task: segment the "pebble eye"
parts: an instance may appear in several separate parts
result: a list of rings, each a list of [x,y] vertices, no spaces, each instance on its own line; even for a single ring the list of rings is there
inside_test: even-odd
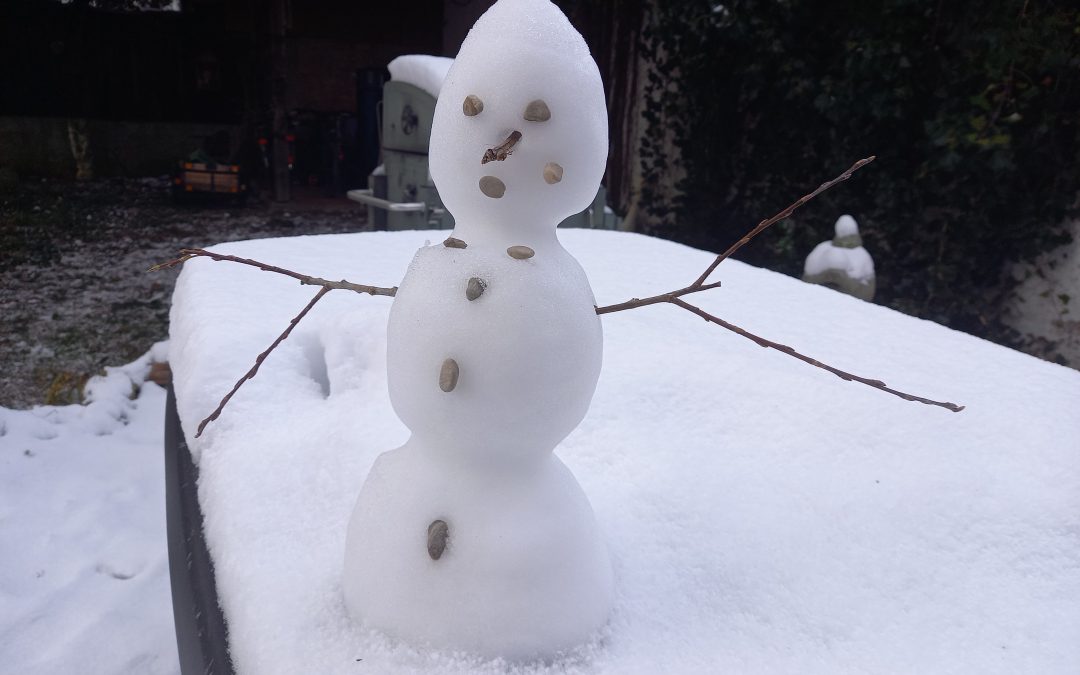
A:
[[[484,106],[482,101],[478,96],[470,94],[464,100],[462,105],[463,113],[467,116],[475,116],[480,114],[483,110]]]
[[[543,99],[532,100],[526,107],[523,116],[526,121],[542,122],[547,121],[551,118],[551,113],[549,108]]]
[[[479,188],[484,195],[490,198],[496,199],[501,198],[505,194],[506,186],[500,179],[494,176],[487,175],[480,178],[479,183]]]
[[[555,184],[561,181],[563,176],[563,168],[557,163],[552,162],[545,165],[543,172],[543,177],[546,183],[551,184]]]

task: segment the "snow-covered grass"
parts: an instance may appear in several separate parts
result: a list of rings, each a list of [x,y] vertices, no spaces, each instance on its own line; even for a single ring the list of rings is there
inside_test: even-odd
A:
[[[526,666],[527,671],[602,673],[823,672],[1075,672],[1080,646],[1080,374],[948,329],[730,260],[713,275],[724,287],[693,298],[706,310],[851,372],[880,378],[901,390],[969,406],[957,414],[900,400],[829,375],[719,329],[672,306],[659,306],[604,316],[605,365],[589,416],[557,450],[589,495],[616,567],[616,608],[608,626],[594,641],[553,663]],[[424,650],[354,626],[345,610],[340,582],[346,524],[361,484],[376,455],[402,443],[408,434],[391,410],[385,381],[387,300],[335,292],[320,303],[199,440],[191,432],[314,291],[237,265],[195,260],[187,263],[174,295],[171,354],[182,422],[201,468],[200,497],[236,666],[242,673],[503,672],[507,664]],[[712,254],[636,235],[571,229],[559,236],[589,274],[599,304],[681,288],[711,262]],[[418,246],[446,232],[382,232],[231,243],[217,249],[322,276],[384,286],[397,285]]]
[[[96,180],[84,182],[24,181],[16,192],[0,195],[0,373],[0,406],[25,410],[35,405],[80,402],[85,381],[106,367],[134,360],[168,332],[167,321],[174,274],[146,272],[149,266],[174,258],[180,248],[261,237],[355,231],[366,228],[364,210],[345,199],[327,199],[307,192],[295,201],[283,204],[252,200],[245,208],[230,202],[207,201],[190,205],[175,205],[169,199],[169,176],[157,178]]]
[[[140,359],[125,366],[111,369],[87,383],[87,405],[44,406],[24,411],[0,409],[0,670],[11,673],[51,675],[59,673],[113,674],[118,673],[174,673],[179,671],[173,628],[166,547],[162,440],[165,391],[145,380],[152,360],[165,361],[167,345],[160,343]]]

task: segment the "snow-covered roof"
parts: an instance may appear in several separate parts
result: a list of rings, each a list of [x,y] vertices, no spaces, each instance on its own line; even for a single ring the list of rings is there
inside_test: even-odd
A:
[[[604,315],[604,367],[589,415],[556,451],[579,479],[592,504],[615,566],[616,601],[609,627],[593,642],[536,672],[624,673],[769,672],[1067,672],[1080,662],[1080,546],[1075,538],[1080,510],[1080,373],[897,312],[729,260],[713,274],[724,287],[687,298],[727,320],[848,371],[877,378],[905,391],[968,405],[961,413],[910,403],[830,375],[666,305]],[[340,586],[346,524],[366,474],[378,454],[402,444],[408,434],[389,406],[385,367],[388,300],[335,291],[318,305],[198,440],[191,436],[198,424],[316,291],[245,267],[199,259],[186,262],[173,300],[170,352],[182,421],[200,465],[200,496],[235,665],[240,673],[505,672],[505,665],[423,650],[355,626],[347,616]],[[589,275],[600,305],[684,287],[706,267],[714,255],[641,235],[568,229],[559,235]],[[447,233],[399,231],[227,243],[215,249],[325,277],[385,286],[397,285],[417,248]]]
[[[402,55],[394,59],[387,65],[392,80],[404,82],[411,84],[429,93],[437,99],[443,82],[449,69],[453,62],[453,58],[425,55]]]

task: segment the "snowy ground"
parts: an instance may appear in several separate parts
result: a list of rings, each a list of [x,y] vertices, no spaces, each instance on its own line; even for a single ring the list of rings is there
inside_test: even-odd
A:
[[[145,272],[151,265],[173,258],[180,247],[262,237],[365,230],[364,209],[342,198],[329,199],[316,195],[284,206],[252,200],[247,207],[228,202],[201,202],[180,208],[171,203],[167,178],[111,179],[80,183],[25,179],[13,193],[0,193],[0,366],[0,406],[23,409],[41,403],[56,404],[80,401],[84,382],[107,366],[130,362],[165,336],[174,275]]]
[[[164,360],[164,344],[125,368],[110,368],[107,376],[90,380],[87,405],[45,406],[22,412],[0,407],[0,670],[9,673],[52,675],[60,673],[113,674],[122,673],[165,674],[179,672],[173,628],[166,551],[162,436],[165,393],[158,385],[145,381],[151,357]]]

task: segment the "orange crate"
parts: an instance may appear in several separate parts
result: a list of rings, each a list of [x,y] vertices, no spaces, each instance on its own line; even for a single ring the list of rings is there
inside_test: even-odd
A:
[[[238,165],[218,165],[213,168],[209,165],[200,163],[185,163],[182,175],[183,183],[192,191],[201,191],[221,193],[237,193],[241,189]]]

